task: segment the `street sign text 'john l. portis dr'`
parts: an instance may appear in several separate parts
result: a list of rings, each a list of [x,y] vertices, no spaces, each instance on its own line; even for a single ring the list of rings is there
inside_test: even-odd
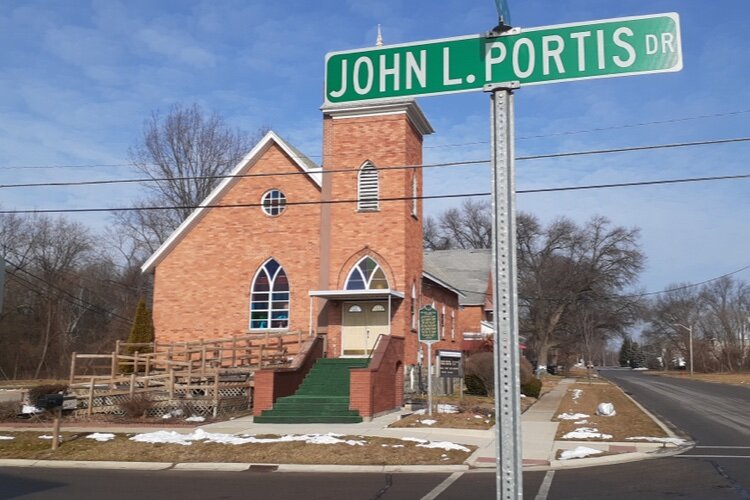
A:
[[[623,18],[527,29],[494,37],[476,35],[367,49],[330,53],[326,59],[326,102],[331,103],[462,92],[482,89],[487,84],[516,81],[524,85],[551,83],[572,80],[622,76],[636,74],[679,71],[682,67],[682,55],[679,22],[677,13]]]

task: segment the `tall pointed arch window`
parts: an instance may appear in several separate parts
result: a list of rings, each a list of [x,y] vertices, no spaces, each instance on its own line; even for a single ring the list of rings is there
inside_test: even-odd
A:
[[[289,316],[290,289],[288,279],[284,270],[276,260],[272,258],[265,262],[256,275],[252,286],[250,312],[250,330],[264,329],[288,329]]]
[[[345,289],[351,290],[389,289],[389,286],[385,273],[376,261],[369,257],[363,257],[354,267],[350,272],[346,282]]]
[[[377,168],[370,162],[366,162],[360,169],[358,175],[358,210],[363,211],[377,211],[379,208],[379,174]]]

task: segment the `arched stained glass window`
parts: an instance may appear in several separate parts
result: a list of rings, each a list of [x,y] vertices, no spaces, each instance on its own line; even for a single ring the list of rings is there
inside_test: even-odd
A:
[[[268,259],[256,275],[252,287],[250,313],[250,329],[288,329],[289,315],[290,288],[286,273],[275,259]]]
[[[389,285],[385,274],[381,267],[371,257],[363,257],[354,267],[350,273],[345,286],[346,290],[388,289]]]

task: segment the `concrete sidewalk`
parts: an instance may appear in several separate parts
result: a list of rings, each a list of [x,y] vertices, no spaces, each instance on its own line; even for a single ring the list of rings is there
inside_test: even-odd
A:
[[[232,434],[295,434],[336,432],[351,435],[373,436],[399,438],[406,437],[415,437],[435,441],[449,441],[479,447],[466,462],[470,467],[495,467],[496,459],[495,430],[450,429],[425,427],[421,428],[388,428],[389,425],[401,418],[402,411],[375,418],[368,422],[335,426],[330,424],[260,424],[252,422],[252,417],[245,417],[228,421],[205,425],[200,428],[208,432],[218,432]],[[522,414],[522,445],[524,466],[549,466],[555,452],[555,437],[559,423],[552,421],[569,386],[574,383],[574,379],[563,379],[553,390],[545,394],[530,408]]]

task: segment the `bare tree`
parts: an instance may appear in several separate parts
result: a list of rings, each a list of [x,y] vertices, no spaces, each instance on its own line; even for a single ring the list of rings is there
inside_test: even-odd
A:
[[[610,301],[617,298],[628,286],[634,285],[643,266],[644,258],[638,246],[639,229],[614,226],[605,217],[594,217],[581,227],[567,218],[559,218],[544,228],[534,216],[520,213],[518,224],[518,247],[519,293],[523,312],[522,325],[540,365],[546,364],[549,350],[557,340],[564,338],[566,317],[572,315],[576,305],[580,310],[587,303]],[[610,320],[614,318],[610,309],[607,314]]]
[[[653,300],[650,306],[649,326],[645,332],[651,342],[660,346],[670,360],[677,355],[686,360],[689,355],[689,336],[693,334],[693,347],[696,369],[706,371],[736,371],[750,365],[750,347],[748,343],[748,329],[750,318],[750,288],[746,282],[724,277],[700,287],[686,283],[670,285],[665,293]]]
[[[136,210],[120,212],[114,215],[117,223],[137,244],[143,255],[151,254],[171,233],[210,193],[221,180],[221,176],[231,170],[266,132],[267,128],[260,129],[254,134],[248,134],[240,130],[230,128],[220,115],[203,110],[197,103],[190,106],[174,105],[163,118],[157,111],[146,121],[141,139],[130,151],[131,160],[135,168],[154,181],[143,184],[150,194],[135,205]],[[156,209],[156,207],[173,207],[166,209]]]
[[[425,248],[436,250],[452,248],[490,248],[492,243],[492,215],[490,201],[475,201],[468,199],[463,202],[460,208],[451,208],[442,213],[436,220],[430,217],[426,219],[423,229]]]

